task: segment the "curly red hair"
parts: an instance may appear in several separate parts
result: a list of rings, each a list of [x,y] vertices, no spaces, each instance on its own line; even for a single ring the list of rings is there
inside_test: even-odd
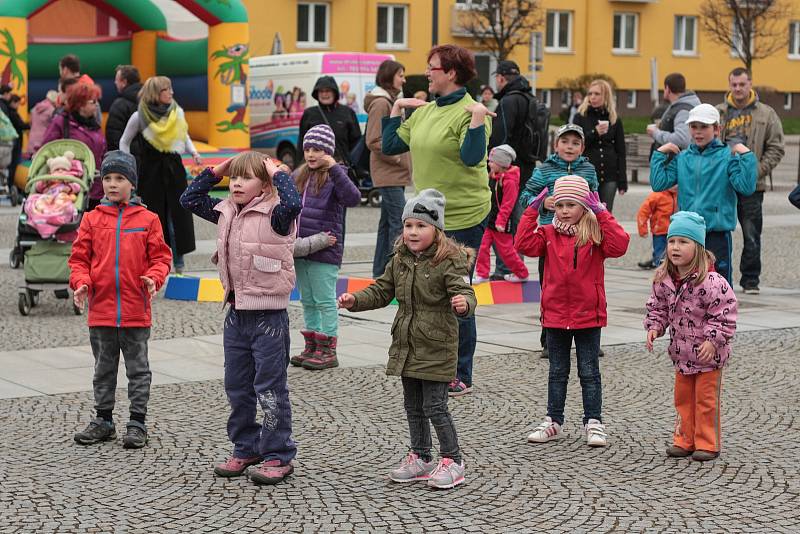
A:
[[[79,82],[68,86],[66,93],[66,98],[65,109],[69,112],[76,112],[91,100],[99,100],[102,95],[102,91],[99,85]]]
[[[427,58],[428,62],[434,55],[438,55],[444,72],[454,70],[456,74],[455,83],[461,86],[465,85],[471,80],[477,76],[474,54],[467,49],[456,45],[449,44],[437,46],[431,49],[428,54]]]

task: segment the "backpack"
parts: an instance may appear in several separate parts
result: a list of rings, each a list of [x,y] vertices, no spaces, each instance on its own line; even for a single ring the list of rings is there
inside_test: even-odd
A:
[[[522,95],[528,100],[528,109],[525,120],[521,126],[521,138],[519,144],[521,153],[530,156],[535,161],[544,161],[547,157],[548,148],[547,145],[550,114],[549,108],[539,101],[535,96],[528,92],[518,91],[511,91],[507,95],[518,94]]]

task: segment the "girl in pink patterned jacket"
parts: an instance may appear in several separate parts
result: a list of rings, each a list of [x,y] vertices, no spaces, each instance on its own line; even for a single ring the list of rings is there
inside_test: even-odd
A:
[[[708,269],[714,265],[714,256],[705,249],[705,221],[699,214],[683,211],[673,215],[669,226],[666,259],[656,271],[651,295],[646,304],[647,314],[644,323],[647,334],[647,349],[653,351],[653,341],[664,334],[669,326],[670,340],[668,352],[676,367],[674,397],[677,414],[672,446],[667,448],[666,454],[671,457],[690,457],[698,462],[717,458],[720,450],[720,402],[722,369],[730,356],[732,339],[736,328],[737,301],[732,289],[723,276]]]

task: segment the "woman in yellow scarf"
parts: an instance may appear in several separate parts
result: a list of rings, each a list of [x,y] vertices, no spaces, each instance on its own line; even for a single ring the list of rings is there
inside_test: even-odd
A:
[[[145,82],[140,92],[138,110],[130,117],[120,142],[120,150],[133,154],[137,160],[139,175],[139,184],[137,192],[148,209],[159,215],[164,233],[172,249],[175,272],[180,273],[184,270],[184,254],[195,250],[195,242],[192,215],[180,205],[179,199],[187,185],[186,172],[181,159],[181,153],[191,153],[197,165],[201,165],[202,161],[190,138],[183,110],[173,99],[173,91],[170,79],[163,76],[154,76]]]

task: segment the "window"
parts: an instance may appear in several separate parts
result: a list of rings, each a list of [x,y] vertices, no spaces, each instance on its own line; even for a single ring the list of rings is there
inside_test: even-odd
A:
[[[744,54],[739,54],[738,51],[742,50],[744,45],[743,38],[739,29],[738,25],[734,21],[732,28],[732,41],[734,46],[731,49],[731,56],[735,57]],[[754,50],[754,44],[752,40],[754,33],[752,30],[750,33],[751,40],[750,45],[751,54]]]
[[[791,110],[792,108],[792,103],[793,97],[792,93],[788,92],[784,94],[784,104],[783,108],[786,110]]]
[[[571,105],[571,101],[572,93],[568,90],[565,89],[560,92],[561,94],[561,108],[564,109],[569,108]]]
[[[677,55],[695,55],[697,51],[696,47],[697,35],[696,31],[697,25],[697,18],[693,16],[684,16],[676,15],[675,19],[673,49],[673,53]]]
[[[544,106],[548,108],[550,108],[551,104],[551,90],[549,89],[543,89],[541,93],[541,100]]]
[[[636,52],[637,46],[637,36],[638,14],[634,13],[614,13],[613,41],[613,51],[619,53],[631,53]]]
[[[626,107],[630,109],[635,109],[637,106],[637,92],[634,90],[632,90],[627,92],[627,94]]]
[[[377,43],[379,48],[407,48],[407,7],[396,5],[382,5],[378,6],[377,19]]]
[[[800,59],[800,21],[796,21],[789,24],[789,56],[795,59]]]
[[[572,13],[565,11],[548,11],[546,21],[546,39],[545,46],[547,51],[571,51],[572,17]]]
[[[299,3],[297,7],[297,45],[316,46],[328,46],[329,11],[329,7],[328,3],[310,2]]]
[[[456,0],[456,7],[464,9],[470,9],[479,6],[484,3],[485,0]]]

